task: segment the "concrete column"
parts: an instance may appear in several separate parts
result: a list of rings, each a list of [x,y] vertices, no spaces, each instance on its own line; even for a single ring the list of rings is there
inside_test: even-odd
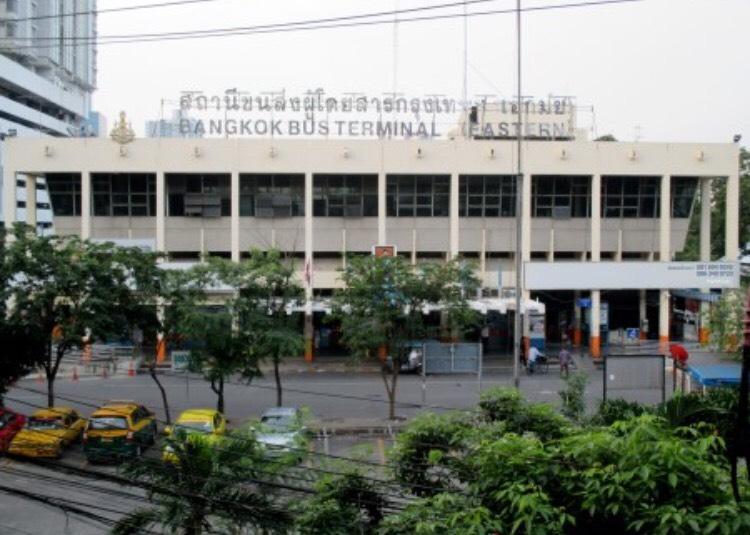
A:
[[[16,220],[16,172],[6,167],[2,168],[3,188],[2,198],[3,202],[3,212],[5,223],[5,229],[10,230]],[[7,241],[12,241],[12,233],[9,232],[6,236]]]
[[[239,262],[241,258],[240,243],[240,182],[239,173],[235,171],[231,173],[231,181],[230,185],[231,191],[230,195],[231,215],[230,223],[231,247],[231,258],[233,262]]]
[[[600,315],[601,307],[599,290],[591,290],[591,318],[589,328],[590,334],[589,347],[592,358],[601,358],[600,322]]]
[[[701,198],[700,235],[700,260],[703,262],[709,262],[711,258],[711,178],[707,177],[700,178]],[[706,301],[701,301],[700,306],[699,330],[698,334],[699,342],[703,345],[708,344],[710,340],[710,334],[707,315],[709,314],[710,304]],[[702,288],[701,291],[705,293],[709,292],[710,288]]]
[[[417,229],[412,229],[412,240],[411,253],[410,257],[411,265],[416,265],[417,261]]]
[[[383,245],[387,243],[386,223],[387,211],[387,175],[383,172],[379,172],[378,177],[377,191],[378,193],[378,244]]]
[[[531,243],[532,227],[531,208],[532,174],[524,175],[522,197],[522,237],[521,250],[523,262],[529,262],[531,258]]]
[[[305,360],[311,362],[314,357],[314,337],[312,304],[313,304],[313,174],[308,171],[305,175],[305,190],[304,194],[305,210],[305,264],[304,268],[305,286],[305,298],[306,300],[305,309],[304,338],[305,342]]]
[[[591,191],[591,223],[590,227],[591,231],[590,242],[592,262],[600,262],[601,256],[601,175],[597,174],[592,176]],[[591,294],[591,321],[589,327],[589,350],[592,357],[596,359],[601,358],[600,321],[600,291],[592,289]]]
[[[661,262],[667,262],[671,261],[671,246],[670,242],[671,226],[671,176],[666,174],[661,177],[660,200],[659,243],[659,258]],[[667,351],[669,343],[669,307],[670,303],[668,289],[660,289],[659,308],[659,347],[661,351]]]
[[[459,251],[459,175],[456,173],[452,173],[450,180],[450,258],[457,258]]]
[[[157,252],[166,253],[165,232],[166,204],[166,186],[164,173],[160,171],[156,175],[156,211],[155,215],[156,229],[155,234],[156,248]]]
[[[91,236],[91,177],[89,171],[83,171],[81,174],[81,239],[89,239]]]
[[[342,231],[342,269],[346,270],[347,264],[347,235],[346,228],[343,228]]]
[[[647,310],[647,292],[644,288],[639,291],[639,316],[640,338],[642,340],[648,340]]]
[[[740,192],[739,181],[739,169],[727,177],[726,198],[725,238],[725,255],[728,260],[733,261],[737,259],[739,254],[739,198]]]
[[[547,258],[549,262],[553,262],[554,258],[555,250],[554,251],[555,243],[555,232],[553,227],[549,233],[549,238],[548,251]]]
[[[592,176],[591,199],[591,222],[590,226],[591,232],[590,240],[591,254],[591,262],[600,262],[601,252],[601,176],[597,174]]]
[[[623,254],[623,230],[620,228],[618,231],[617,248],[615,254],[615,261],[622,262]]]
[[[30,175],[25,175],[26,201],[26,224],[35,230],[37,227],[37,211],[36,194],[37,190],[36,185],[36,176]]]
[[[480,286],[484,287],[486,276],[486,230],[487,229],[483,228],[481,234],[481,239],[479,257],[480,282]]]

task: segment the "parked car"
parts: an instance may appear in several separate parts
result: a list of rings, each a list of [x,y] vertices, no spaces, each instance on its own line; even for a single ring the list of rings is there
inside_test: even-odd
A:
[[[182,412],[173,426],[170,426],[165,429],[166,436],[171,438],[200,437],[211,443],[217,443],[224,437],[227,431],[227,421],[223,414],[213,409],[189,409]],[[162,457],[164,461],[171,462],[175,462],[176,458],[173,452],[173,448],[168,442],[163,449]]]
[[[94,462],[98,461],[119,460],[124,458],[140,456],[145,448],[155,443],[157,431],[157,424],[154,414],[145,407],[132,401],[112,401],[98,409],[90,416],[86,429],[83,436],[84,452],[88,460]]]
[[[293,451],[302,445],[306,431],[304,426],[301,412],[295,408],[276,407],[266,410],[262,415],[256,430],[257,441],[264,447],[270,457]]]
[[[22,428],[25,423],[25,416],[10,410],[0,407],[0,453],[6,452],[12,440],[15,436]]]
[[[8,450],[9,454],[31,457],[37,457],[58,458],[62,456],[64,449],[80,439],[86,425],[86,419],[82,418],[74,409],[66,407],[55,407],[36,411],[26,422],[23,428],[13,439]]]
[[[420,373],[422,368],[423,358],[424,341],[420,340],[415,340],[406,342],[405,347],[407,358],[400,363],[399,373]],[[386,364],[391,367],[393,362],[391,354],[387,358]]]

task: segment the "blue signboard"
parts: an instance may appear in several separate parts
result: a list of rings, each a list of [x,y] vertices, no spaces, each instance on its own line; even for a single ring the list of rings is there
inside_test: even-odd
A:
[[[576,303],[579,308],[590,308],[591,306],[591,299],[589,298],[578,298]]]

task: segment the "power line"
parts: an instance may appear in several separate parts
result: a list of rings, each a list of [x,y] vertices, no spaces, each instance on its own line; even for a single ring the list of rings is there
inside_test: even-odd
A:
[[[21,22],[38,20],[53,19],[64,17],[91,15],[97,15],[105,13],[132,11],[145,9],[180,6],[189,4],[213,2],[218,0],[174,0],[176,1],[163,2],[152,4],[144,4],[114,8],[97,9],[58,14],[56,15],[42,15],[22,18],[12,19],[13,22]]]
[[[434,4],[416,7],[349,15],[275,23],[247,26],[238,26],[205,30],[190,30],[169,32],[111,35],[97,36],[97,38],[81,37],[40,37],[35,40],[56,40],[90,41],[96,39],[103,40],[160,37],[183,36],[266,29],[304,25],[338,22],[367,18],[391,16],[400,14],[458,7],[464,4],[475,4],[500,1],[498,0],[468,0],[464,2],[455,2],[440,4]],[[14,39],[32,40],[32,37]],[[393,20],[388,20],[383,23],[393,23]]]
[[[71,43],[59,45],[48,45],[36,46],[30,45],[1,49],[9,52],[22,49],[37,49],[77,46],[85,44],[96,44],[97,46],[111,44],[123,44],[200,39],[219,37],[227,37],[243,35],[270,34],[312,30],[345,28],[389,24],[393,24],[393,20],[374,20],[343,23],[313,25],[252,30],[231,31],[206,34],[194,34],[173,36],[126,39],[118,39],[106,41],[91,40],[87,42]],[[552,5],[545,5],[523,8],[521,12],[536,12],[608,5],[638,2],[645,0],[593,0],[589,1]],[[440,20],[445,20],[467,16],[469,17],[516,13],[516,9],[501,9],[499,10],[475,11],[465,15],[461,13],[407,18],[399,19],[399,23],[406,22],[420,22]]]

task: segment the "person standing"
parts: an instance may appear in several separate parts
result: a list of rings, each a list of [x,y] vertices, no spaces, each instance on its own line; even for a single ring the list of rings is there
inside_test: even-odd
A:
[[[536,364],[540,357],[543,357],[543,355],[536,346],[532,345],[528,351],[527,365],[529,374],[534,373],[536,366]]]
[[[559,355],[560,375],[567,378],[569,375],[569,367],[572,356],[566,344],[564,344],[561,349]]]

